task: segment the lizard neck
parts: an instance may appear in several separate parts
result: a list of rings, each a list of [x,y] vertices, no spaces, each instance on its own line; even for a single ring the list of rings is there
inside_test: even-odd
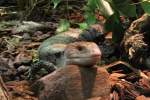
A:
[[[61,57],[59,58],[61,59],[56,60],[57,67],[60,68],[58,67],[63,67],[67,65],[68,64],[66,60],[66,58],[63,53]]]

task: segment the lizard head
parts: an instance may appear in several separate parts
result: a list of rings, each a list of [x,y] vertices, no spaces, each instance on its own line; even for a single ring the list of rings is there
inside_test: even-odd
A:
[[[64,53],[65,61],[67,65],[69,64],[73,64],[81,66],[91,66],[95,65],[99,60],[100,62],[101,56],[101,52],[98,46],[93,42],[73,42],[75,43],[70,43],[66,48],[64,51]]]

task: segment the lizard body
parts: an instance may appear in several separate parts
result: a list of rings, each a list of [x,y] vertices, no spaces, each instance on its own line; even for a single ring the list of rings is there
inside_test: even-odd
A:
[[[47,75],[43,77],[37,81],[32,85],[32,88],[36,95],[38,95],[38,99],[41,100],[87,100],[90,98],[96,97],[100,97],[104,100],[108,99],[110,93],[111,87],[109,83],[109,74],[105,69],[99,68],[94,65],[100,60],[101,56],[101,52],[97,45],[95,43],[91,42],[85,42],[81,41],[83,42],[77,42],[71,43],[67,45],[64,51],[64,59],[61,59],[65,61],[64,67],[62,67]]]
[[[71,43],[79,41],[93,41],[100,37],[101,35],[102,37],[102,34],[93,29],[90,29],[89,32],[83,32],[79,29],[71,29],[70,27],[69,31],[62,33],[59,34],[51,37],[44,41],[40,46],[38,50],[39,58],[41,60],[53,63],[55,65],[58,67],[62,65],[62,63],[60,63],[60,59],[62,59],[62,56],[64,52],[65,47],[70,43]]]
[[[100,61],[101,56],[101,52],[98,46],[93,42],[78,41],[78,42],[71,43],[65,46],[63,50],[63,52],[57,61],[58,64],[56,66],[54,65],[50,65],[48,61],[45,62],[45,59],[43,63],[46,65],[42,65],[41,63],[36,66],[40,66],[39,67],[32,69],[31,70],[29,77],[30,79],[34,79],[37,77],[35,77],[36,75],[34,74],[38,74],[38,70],[39,72],[41,68],[45,68],[48,71],[47,74],[52,72],[56,69],[60,67],[64,67],[64,66],[72,64],[73,65],[77,65],[85,67],[89,67],[94,65],[99,61]],[[52,57],[53,53],[50,55],[53,60],[53,58]],[[41,75],[40,77],[44,75],[47,75],[45,74]],[[49,56],[48,58],[50,58]]]
[[[40,45],[38,49],[38,53],[39,59],[35,62],[33,63],[31,68],[28,73],[29,73],[28,78],[30,79],[34,78],[35,74],[42,69],[46,70],[46,73],[50,73],[57,69],[57,68],[62,67],[63,64],[64,66],[64,53],[65,49],[68,44],[81,41],[89,41],[100,40],[104,37],[103,36],[102,32],[98,32],[96,29],[92,28],[83,32],[79,29],[74,29],[70,28],[69,31],[64,32],[51,37],[47,39]],[[79,45],[78,43],[75,45]],[[84,44],[83,42],[81,43]],[[86,45],[85,48],[86,50]],[[42,73],[41,71],[40,73]]]

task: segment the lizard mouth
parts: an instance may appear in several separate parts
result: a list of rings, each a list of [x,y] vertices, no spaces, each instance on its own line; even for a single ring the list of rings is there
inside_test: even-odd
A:
[[[75,56],[69,57],[69,59],[80,58],[100,58],[100,55],[99,54],[95,54],[91,56],[83,55],[85,56]]]
[[[92,56],[81,56],[83,57],[79,56],[81,57],[77,56],[73,57],[69,57],[68,59],[72,59],[81,58],[100,58],[100,55],[94,55]]]
[[[92,57],[95,61],[99,61],[101,58],[101,56],[99,55],[93,55]]]
[[[101,56],[99,55],[94,55],[90,56],[84,56],[80,57],[82,56],[78,57],[80,56],[70,57],[66,59],[74,59],[87,60],[91,60],[89,59],[93,60],[91,59],[96,60],[100,60]]]
[[[94,55],[92,56],[87,56],[79,57],[75,57],[67,58],[66,61],[68,64],[74,64],[82,66],[92,66],[96,64],[96,63],[100,61],[101,56],[99,55]]]
[[[100,57],[100,55],[98,54],[96,54],[91,57]]]

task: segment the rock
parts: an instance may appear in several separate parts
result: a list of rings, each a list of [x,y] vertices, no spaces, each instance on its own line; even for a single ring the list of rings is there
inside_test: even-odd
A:
[[[109,98],[110,90],[111,87],[108,80],[109,76],[108,72],[103,68],[99,68],[95,66],[93,67],[85,68],[87,67],[80,67],[76,65],[69,65],[65,67],[61,67],[61,68],[46,76],[40,79],[32,85],[32,88],[33,90],[39,98],[39,100],[85,100],[90,99],[96,97],[105,98],[100,100],[106,100]]]

